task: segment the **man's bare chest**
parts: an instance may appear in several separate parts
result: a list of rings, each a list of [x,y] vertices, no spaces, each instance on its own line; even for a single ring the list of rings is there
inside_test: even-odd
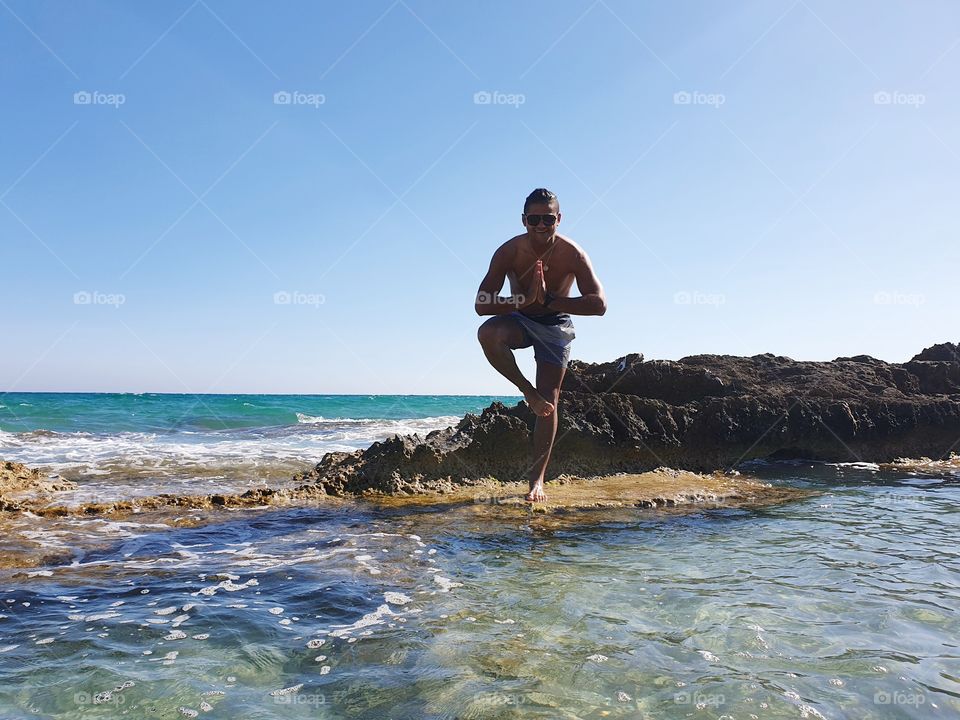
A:
[[[548,280],[552,278],[559,281],[574,272],[574,266],[573,259],[566,250],[548,250],[541,255],[531,251],[522,249],[517,251],[511,267],[511,274],[520,279],[528,278],[535,268],[537,260],[542,260],[545,275]]]

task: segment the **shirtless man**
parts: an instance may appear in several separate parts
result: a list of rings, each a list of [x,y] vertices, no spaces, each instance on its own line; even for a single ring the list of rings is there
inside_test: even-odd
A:
[[[557,195],[541,187],[526,197],[522,219],[526,232],[510,239],[496,250],[487,273],[480,285],[475,304],[477,315],[494,315],[479,327],[478,339],[490,364],[519,389],[532,411],[537,415],[534,433],[534,463],[529,476],[529,491],[526,501],[545,501],[543,483],[558,425],[556,408],[575,333],[570,315],[603,315],[606,310],[605,294],[585,251],[568,238],[556,233],[561,217]],[[530,383],[518,367],[512,350],[534,346],[536,365],[536,386]],[[510,280],[510,297],[498,296],[506,278]],[[575,279],[581,297],[568,297]]]

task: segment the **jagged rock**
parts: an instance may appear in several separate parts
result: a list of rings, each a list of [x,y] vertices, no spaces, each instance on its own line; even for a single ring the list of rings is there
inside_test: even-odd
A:
[[[925,349],[920,353],[914,356],[911,360],[918,361],[933,361],[960,362],[960,346],[954,343],[940,343]]]
[[[707,473],[759,458],[888,462],[900,457],[944,457],[960,443],[960,353],[955,343],[930,347],[905,364],[889,363],[864,355],[823,362],[801,362],[768,353],[751,357],[696,355],[676,361],[644,361],[642,354],[630,354],[609,363],[570,362],[560,399],[558,432],[547,479],[563,474],[583,477],[647,471],[662,466]],[[468,414],[455,426],[420,436],[397,436],[358,452],[326,454],[311,471],[297,475],[297,481],[317,484],[333,496],[367,492],[409,494],[474,485],[491,477],[506,482],[524,479],[531,463],[534,417],[523,402],[511,407],[495,402],[479,415]]]
[[[56,476],[49,476],[41,470],[28,467],[21,463],[6,461],[0,461],[0,501],[11,494],[30,493],[47,493],[75,489],[76,485],[72,482]]]

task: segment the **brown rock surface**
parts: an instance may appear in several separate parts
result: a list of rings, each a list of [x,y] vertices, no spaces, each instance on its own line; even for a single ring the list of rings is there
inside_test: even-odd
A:
[[[19,501],[46,495],[53,492],[75,489],[74,483],[55,476],[51,477],[40,469],[30,468],[23,464],[9,461],[0,461],[0,510],[6,509],[10,506],[16,506]]]
[[[960,352],[954,343],[928,349],[905,364],[889,363],[864,355],[824,362],[802,362],[769,354],[748,357],[697,355],[674,361],[644,361],[642,355],[631,354],[610,363],[591,364],[573,361],[566,376],[559,409],[559,427],[548,475],[601,476],[613,473],[639,473],[663,466],[702,472],[731,467],[750,460],[799,458],[812,460],[888,462],[900,457],[944,457],[960,443],[960,361],[944,360]],[[525,477],[531,458],[534,417],[523,402],[511,407],[495,402],[479,415],[468,414],[455,426],[426,435],[397,436],[358,452],[326,454],[311,471],[296,475],[297,480],[316,484],[334,496],[368,492],[410,494],[474,486],[487,480],[518,481]]]
[[[492,507],[507,510],[553,514],[596,509],[635,508],[732,507],[754,507],[782,502],[808,496],[811,492],[792,488],[775,486],[733,473],[700,474],[666,468],[659,468],[645,473],[612,475],[592,478],[562,477],[547,486],[548,496],[546,502],[530,503],[523,499],[528,489],[525,483],[502,483],[492,480],[443,492],[429,491],[413,496],[378,496],[374,502],[392,507],[473,504],[475,513],[484,514]]]

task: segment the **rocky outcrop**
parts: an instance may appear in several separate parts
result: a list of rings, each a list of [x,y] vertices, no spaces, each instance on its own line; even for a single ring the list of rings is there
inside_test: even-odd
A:
[[[913,361],[931,361],[960,362],[960,348],[957,344],[951,343],[944,343],[940,344],[936,344],[924,350],[912,358]]]
[[[20,463],[0,460],[0,509],[4,509],[18,507],[18,501],[27,498],[33,498],[46,495],[53,492],[74,489],[75,484],[57,476],[49,476],[42,470],[28,467]]]
[[[647,361],[635,353],[601,365],[571,361],[560,398],[558,434],[547,478],[562,474],[586,477],[620,472],[637,473],[663,466],[707,472],[752,460],[800,458],[816,460],[889,462],[901,457],[944,457],[960,443],[960,348],[949,342],[925,350],[906,363],[889,363],[864,355],[823,362],[803,362],[769,354],[746,357],[698,355],[675,361]],[[397,436],[355,453],[327,453],[311,471],[297,475],[296,480],[315,483],[332,495],[349,495],[370,491],[401,494],[448,490],[489,480],[514,481],[524,478],[531,463],[534,417],[523,402],[511,407],[495,402],[479,415],[468,414],[457,425],[427,435]]]

